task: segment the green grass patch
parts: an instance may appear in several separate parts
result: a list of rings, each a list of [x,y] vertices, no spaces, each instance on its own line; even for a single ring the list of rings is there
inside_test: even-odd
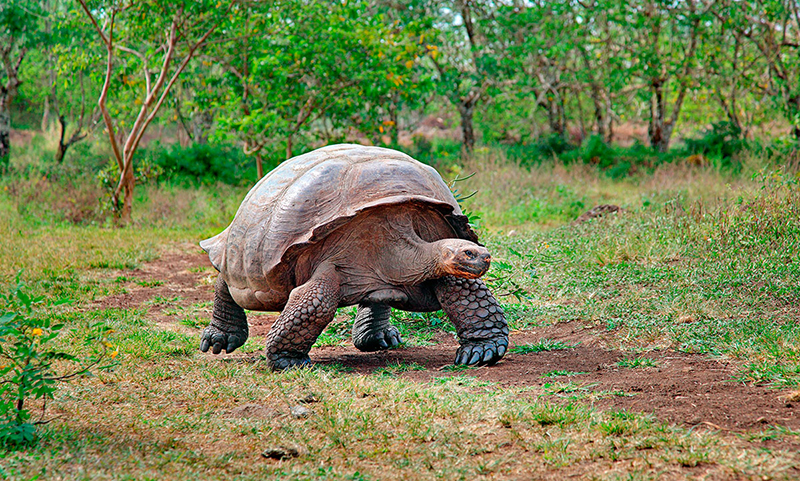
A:
[[[582,375],[589,374],[586,372],[578,372],[562,370],[551,371],[546,373],[541,376],[542,378],[563,377],[569,377]]]
[[[626,358],[619,361],[614,364],[618,367],[632,369],[654,367],[658,367],[659,363],[655,360],[650,358],[640,357],[636,357],[634,358]]]
[[[549,351],[571,349],[576,347],[580,344],[569,344],[562,341],[547,339],[542,339],[535,343],[531,343],[515,346],[509,349],[510,352],[517,354],[525,354]]]
[[[378,369],[373,372],[376,374],[390,376],[396,376],[403,373],[413,371],[427,370],[425,367],[413,362],[411,363],[400,362],[396,362],[388,365],[384,367]]]

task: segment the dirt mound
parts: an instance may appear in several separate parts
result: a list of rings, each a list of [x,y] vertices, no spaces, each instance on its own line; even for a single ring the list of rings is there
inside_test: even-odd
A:
[[[531,394],[565,402],[586,402],[603,409],[623,409],[653,413],[659,418],[680,424],[724,430],[760,429],[769,425],[782,425],[794,430],[800,429],[797,403],[783,401],[780,391],[732,381],[737,367],[735,362],[666,350],[649,352],[639,355],[606,348],[604,331],[587,329],[575,322],[511,333],[511,346],[539,345],[544,338],[565,349],[545,350],[524,354],[511,351],[496,366],[461,370],[451,368],[458,341],[444,332],[437,335],[432,346],[410,347],[378,353],[362,353],[351,346],[314,348],[311,353],[312,361],[323,364],[335,364],[355,373],[369,374],[397,366],[397,375],[423,383],[444,376],[466,375],[507,387],[538,387]],[[147,308],[149,317],[165,329],[180,330],[197,334],[199,344],[199,328],[177,322],[176,309],[208,317],[213,296],[213,283],[216,272],[198,247],[187,245],[166,253],[161,258],[138,269],[120,273],[127,279],[126,292],[97,301],[91,308]],[[252,313],[250,319],[251,336],[261,337],[266,335],[277,315]],[[256,359],[258,355],[237,352],[223,357]]]

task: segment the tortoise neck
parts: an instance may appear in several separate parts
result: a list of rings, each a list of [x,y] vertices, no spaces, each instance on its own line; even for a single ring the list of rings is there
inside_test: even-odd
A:
[[[419,237],[412,229],[402,229],[400,233],[389,245],[392,251],[381,257],[384,261],[382,270],[390,279],[394,283],[398,285],[416,285],[430,279],[441,277],[445,275],[441,270],[439,259],[441,255],[438,242],[427,242]]]

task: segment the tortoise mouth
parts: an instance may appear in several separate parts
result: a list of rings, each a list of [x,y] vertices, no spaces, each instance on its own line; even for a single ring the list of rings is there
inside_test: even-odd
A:
[[[488,270],[490,266],[490,259],[485,261],[477,262],[473,264],[458,264],[451,266],[449,274],[459,277],[471,279],[476,279],[482,277]]]

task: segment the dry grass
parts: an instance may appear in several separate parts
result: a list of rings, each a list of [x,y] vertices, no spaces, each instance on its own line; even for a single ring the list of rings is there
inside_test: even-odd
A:
[[[499,390],[471,382],[469,377],[459,376],[426,386],[386,376],[362,376],[315,370],[272,374],[258,361],[220,361],[198,354],[144,361],[132,353],[116,373],[82,380],[62,389],[56,404],[61,419],[48,427],[39,449],[33,453],[15,453],[0,464],[15,479],[26,479],[41,472],[58,479],[171,479],[218,478],[255,479],[286,477],[293,479],[564,479],[571,476],[608,480],[635,472],[645,478],[677,479],[695,472],[716,479],[789,475],[800,460],[794,452],[763,452],[701,430],[689,432],[656,422],[647,416],[627,413],[600,413],[584,407],[555,405],[537,401],[535,391]],[[260,453],[275,447],[294,447],[301,456],[281,461],[264,459]],[[294,418],[289,410],[311,394],[317,402],[305,405],[313,412],[308,418]],[[255,403],[264,409],[236,410],[236,406]]]
[[[712,203],[741,195],[747,197],[758,186],[750,180],[751,175],[765,168],[765,161],[757,158],[747,158],[743,174],[735,175],[708,168],[698,168],[684,163],[660,165],[650,174],[640,174],[621,180],[612,179],[600,174],[594,166],[579,163],[568,165],[555,161],[526,168],[509,162],[496,152],[478,152],[473,159],[444,173],[446,179],[476,174],[465,181],[455,183],[462,195],[478,192],[464,203],[467,211],[472,210],[480,215],[484,225],[490,228],[525,232],[546,230],[568,223],[584,212],[599,204],[616,204],[626,209],[635,211],[652,204],[678,199],[685,203],[699,202]]]

